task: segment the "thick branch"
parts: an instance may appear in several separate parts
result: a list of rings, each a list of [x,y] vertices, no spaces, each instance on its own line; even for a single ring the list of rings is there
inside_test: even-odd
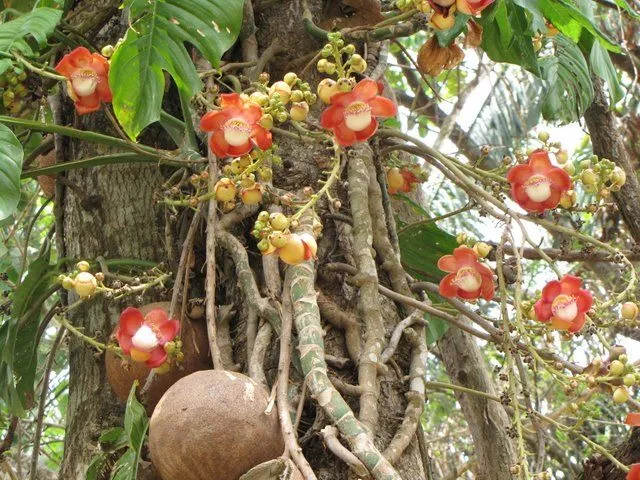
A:
[[[368,146],[362,145],[352,150],[353,155],[348,160],[349,195],[352,217],[358,219],[353,228],[353,254],[358,272],[357,277],[359,288],[358,307],[365,330],[365,343],[358,370],[359,382],[362,388],[359,417],[373,435],[377,427],[378,421],[377,405],[379,390],[377,382],[378,365],[385,334],[385,328],[381,313],[381,306],[378,290],[378,279],[376,265],[372,253],[373,227],[368,205],[369,199],[368,195],[369,173],[363,157],[372,155]]]
[[[376,480],[403,480],[394,468],[382,455],[375,445],[365,426],[357,420],[351,409],[331,383],[327,375],[327,367],[324,357],[324,348],[323,333],[314,285],[314,267],[312,262],[306,262],[300,265],[292,267],[291,291],[296,327],[299,337],[300,361],[312,396],[337,427],[355,455],[367,468]]]
[[[617,126],[613,112],[609,107],[607,97],[602,80],[594,76],[593,80],[595,93],[594,101],[585,113],[584,117],[590,133],[594,152],[598,157],[610,159],[625,171],[627,178],[626,182],[619,192],[615,192],[614,196],[624,219],[634,240],[640,244],[640,182],[637,177],[635,167],[625,147],[624,141]]]

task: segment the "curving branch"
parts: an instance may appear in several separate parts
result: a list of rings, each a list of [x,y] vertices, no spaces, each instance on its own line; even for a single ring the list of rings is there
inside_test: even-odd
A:
[[[353,228],[353,254],[358,272],[356,276],[359,289],[358,306],[365,330],[365,341],[358,367],[358,380],[361,388],[359,417],[373,435],[378,427],[378,413],[377,408],[379,389],[377,382],[379,359],[382,351],[385,333],[385,327],[381,312],[381,306],[378,290],[378,278],[376,265],[372,252],[373,226],[369,210],[369,198],[368,194],[369,172],[364,158],[372,154],[367,144],[352,148],[348,164],[349,194],[352,216],[358,219]]]
[[[291,293],[296,327],[299,337],[299,350],[302,369],[312,396],[338,429],[349,445],[352,452],[366,467],[376,480],[402,480],[399,474],[375,446],[368,430],[355,416],[352,410],[332,384],[327,374],[327,365],[324,358],[324,350],[323,332],[314,284],[314,262],[306,262],[300,265],[291,267]]]

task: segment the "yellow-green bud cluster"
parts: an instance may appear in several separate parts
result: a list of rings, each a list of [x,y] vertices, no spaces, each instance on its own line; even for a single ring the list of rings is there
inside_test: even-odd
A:
[[[600,159],[595,155],[588,159],[579,163],[580,172],[579,177],[584,186],[585,191],[594,194],[600,199],[608,199],[611,195],[611,193],[619,191],[626,183],[626,174],[624,170],[613,162],[607,159]]]

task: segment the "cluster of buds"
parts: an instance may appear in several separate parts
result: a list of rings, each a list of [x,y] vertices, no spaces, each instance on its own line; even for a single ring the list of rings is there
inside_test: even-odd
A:
[[[486,258],[493,249],[493,247],[485,242],[475,240],[475,239],[465,232],[461,232],[456,235],[456,240],[459,245],[464,245],[472,248],[479,258]]]
[[[400,166],[393,166],[387,170],[387,190],[389,194],[395,194],[399,192],[407,193],[411,191],[416,183],[420,183],[426,180],[428,176],[424,172],[418,165]]]
[[[27,85],[27,73],[22,69],[15,67],[9,67],[0,77],[0,93],[2,97],[0,112],[15,116],[22,114],[26,114],[33,109],[28,107],[32,107],[32,96],[30,88]]]
[[[237,196],[244,205],[256,205],[262,202],[264,187],[258,180],[267,183],[271,181],[273,175],[270,163],[280,161],[279,157],[272,155],[270,151],[254,150],[250,153],[234,159],[222,168],[224,176],[220,178],[214,186],[215,197],[225,213],[235,209]]]
[[[266,73],[261,75],[256,86],[257,90],[248,96],[248,100],[257,104],[262,108],[263,114],[260,120],[260,125],[269,131],[273,126],[275,121],[281,123],[289,119],[300,122],[305,121],[308,115],[310,106],[317,102],[317,97],[312,91],[308,83],[303,81],[293,72],[288,72],[281,80],[275,82],[269,86],[269,77]]]
[[[329,42],[323,46],[320,53],[322,58],[318,61],[316,66],[319,73],[323,73],[331,76],[336,76],[337,80],[350,78],[352,73],[359,74],[363,74],[367,68],[367,63],[363,57],[356,52],[356,48],[354,44],[345,44],[341,34],[337,32],[328,34]],[[346,88],[346,83],[341,87]],[[343,89],[342,91],[351,91]]]
[[[607,199],[611,196],[611,192],[618,192],[626,182],[626,174],[623,169],[615,165],[615,163],[607,159],[600,159],[594,155],[590,159],[579,162],[579,178],[584,186],[585,191],[596,195],[598,199]]]
[[[315,258],[317,250],[317,244],[313,235],[306,233],[292,233],[289,229],[297,227],[297,220],[292,220],[282,213],[278,212],[270,214],[266,211],[261,211],[253,227],[252,234],[258,241],[258,249],[265,255],[275,253],[285,263],[291,265],[296,265],[308,260]]]
[[[58,280],[64,289],[69,290],[73,290],[82,300],[90,297],[97,291],[99,284],[103,284],[104,276],[101,272],[96,273],[95,275],[89,272],[90,266],[87,261],[80,261],[75,265],[75,270],[68,275],[59,275]]]

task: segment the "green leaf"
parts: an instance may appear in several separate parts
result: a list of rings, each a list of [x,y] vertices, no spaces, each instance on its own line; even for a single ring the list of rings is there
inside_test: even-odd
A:
[[[59,22],[62,14],[61,10],[50,8],[38,8],[30,12],[26,13],[11,21],[0,24],[0,51],[9,52],[15,50],[25,55],[30,56],[34,54],[32,47],[28,42],[29,37],[33,38],[39,47],[45,47],[48,36],[52,34],[55,28]]]
[[[483,34],[482,47],[489,57],[496,62],[504,62],[519,65],[537,75],[540,74],[537,57],[532,44],[531,30],[525,9],[511,1],[502,0],[494,3],[485,16],[484,12],[479,21],[483,28]]]
[[[558,30],[575,43],[578,43],[583,32],[586,31],[593,35],[607,49],[614,52],[621,52],[620,47],[603,33],[598,27],[577,8],[564,0],[539,0],[539,6],[540,10],[544,15]]]
[[[0,392],[16,414],[24,408],[29,408],[33,398],[37,361],[37,334],[41,321],[42,314],[41,307],[46,299],[46,292],[51,282],[53,267],[49,262],[50,251],[47,249],[44,254],[30,264],[26,277],[16,290],[14,294],[14,302],[11,318],[0,327]]]
[[[22,167],[23,157],[23,152],[22,145],[13,133],[7,126],[0,124],[0,220],[8,217],[14,213],[20,198],[20,175]]]
[[[632,7],[628,4],[626,0],[613,0],[613,1],[616,5],[620,7],[630,15],[635,18],[640,18],[640,13],[632,9]]]
[[[450,254],[457,245],[455,237],[439,228],[434,222],[411,225],[400,230],[398,236],[401,254],[401,260],[408,273],[422,280],[436,282],[445,275],[437,266],[438,259],[443,255]]]
[[[125,453],[119,458],[113,468],[111,476],[111,480],[136,480],[138,466],[144,441],[149,424],[145,409],[136,398],[136,391],[138,383],[137,380],[132,386],[127,400],[124,421],[124,431],[120,430],[120,433],[124,432],[128,440],[129,447]],[[112,429],[109,433],[108,438],[114,437],[117,431],[116,429]]]
[[[431,345],[438,341],[449,329],[450,325],[447,321],[425,314],[424,319],[428,321],[426,329],[426,337],[427,345]]]
[[[103,432],[99,438],[99,443],[109,444],[111,450],[116,450],[125,446],[127,446],[129,441],[126,433],[123,427],[114,427],[104,432]]]
[[[103,476],[104,470],[105,470],[108,458],[104,453],[101,452],[95,456],[94,456],[90,464],[87,469],[85,476],[85,480],[100,480]]]
[[[468,22],[471,16],[459,13],[455,15],[455,24],[451,28],[444,30],[436,30],[435,34],[439,44],[442,47],[446,47],[452,43],[461,33],[466,30]]]
[[[148,426],[148,419],[144,408],[137,399],[136,392],[137,382],[134,382],[127,400],[125,413],[124,428],[129,440],[131,447],[139,450],[142,446]]]
[[[118,460],[114,465],[111,475],[111,480],[136,480],[137,474],[137,468],[139,459],[134,450],[128,449]]]
[[[569,39],[560,34],[554,37],[555,54],[539,60],[542,69],[543,77],[548,87],[543,102],[542,112],[545,119],[553,121],[560,121],[567,123],[578,120],[592,103],[594,96],[594,91],[590,73],[585,57],[578,46]]]
[[[592,70],[596,75],[606,81],[609,87],[609,92],[611,99],[610,104],[613,106],[624,97],[624,91],[620,84],[617,72],[612,62],[609,54],[601,44],[596,41],[592,46],[589,58],[589,63]]]
[[[124,5],[128,7],[135,22],[112,58],[109,81],[113,94],[113,105],[115,113],[127,134],[135,140],[145,127],[160,119],[162,100],[165,88],[164,71],[170,74],[179,89],[189,98],[202,88],[202,84],[184,42],[196,47],[213,66],[217,66],[223,53],[233,45],[240,31],[243,9],[243,0],[192,0],[188,2],[180,0],[127,0]]]

